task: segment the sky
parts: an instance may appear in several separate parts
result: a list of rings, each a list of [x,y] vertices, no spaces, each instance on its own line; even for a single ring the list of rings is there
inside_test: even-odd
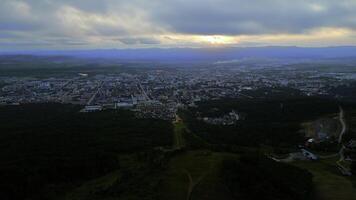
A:
[[[245,47],[268,46],[295,46],[312,47],[335,46],[356,46],[356,0],[124,0],[0,0],[0,50],[73,49],[141,48],[210,47]]]

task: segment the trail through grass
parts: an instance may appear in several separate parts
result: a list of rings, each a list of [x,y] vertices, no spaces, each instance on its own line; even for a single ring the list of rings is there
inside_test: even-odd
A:
[[[335,165],[336,158],[331,158],[329,159],[321,160],[317,162],[301,161],[293,163],[295,165],[302,168],[309,170],[313,175],[313,180],[315,187],[316,196],[318,200],[356,200],[356,189],[353,185],[349,177],[342,176]]]

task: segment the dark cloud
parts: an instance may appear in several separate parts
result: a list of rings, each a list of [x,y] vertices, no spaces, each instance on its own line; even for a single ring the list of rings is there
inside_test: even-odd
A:
[[[11,47],[13,46],[18,47],[32,47],[36,46],[34,47],[41,46],[50,46],[54,44],[43,42],[18,42],[14,41],[16,42],[0,42],[0,46]]]
[[[327,0],[300,0],[296,1],[288,0],[248,0],[195,0],[190,3],[180,0],[176,0],[165,4],[161,4],[161,8],[152,13],[153,19],[161,24],[168,25],[173,30],[177,32],[197,34],[226,34],[230,35],[243,34],[259,34],[282,33],[301,33],[315,28],[324,27],[339,27],[356,28],[356,2],[353,0],[343,0],[339,1]]]
[[[2,22],[4,23],[0,23],[0,30],[3,31],[34,31],[40,29],[40,25],[36,24],[30,24],[19,22],[20,23],[6,22]]]
[[[156,39],[152,38],[138,38],[126,37],[124,38],[119,38],[118,40],[122,43],[126,45],[138,45],[142,44],[145,45],[160,44],[160,41]]]
[[[80,44],[88,44],[93,41],[99,43],[103,41],[113,41],[116,37],[123,45],[166,45],[156,38],[164,38],[159,36],[172,34],[191,35],[244,35],[305,34],[320,28],[343,28],[356,31],[356,0],[189,0],[106,0],[95,1],[81,0],[1,0],[0,11],[0,36],[8,32],[16,32],[16,38],[22,37],[23,42],[27,44],[34,40],[45,40],[49,39],[56,40],[53,44],[73,45]],[[11,39],[11,35],[7,35],[1,40]],[[66,37],[66,41],[60,39]]]
[[[71,46],[84,45],[89,45],[90,43],[83,41],[79,40],[75,40],[66,38],[56,38],[54,39],[47,39],[46,42],[54,45],[67,45]]]

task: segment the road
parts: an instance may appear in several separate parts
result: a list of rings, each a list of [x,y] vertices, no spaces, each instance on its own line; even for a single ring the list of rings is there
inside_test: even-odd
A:
[[[342,126],[342,130],[341,131],[338,139],[338,143],[341,144],[344,133],[345,135],[346,129],[346,124],[344,118],[344,111],[340,105],[339,107],[339,111],[340,109],[339,116],[339,120]]]
[[[147,94],[147,92],[146,92],[138,79],[136,79],[137,83],[138,86],[146,100],[151,100],[149,96]]]
[[[96,91],[88,101],[86,105],[89,105],[87,106],[91,105],[97,95],[101,89],[104,83],[105,82],[101,82],[99,85],[97,90]]]
[[[343,175],[347,175],[349,176],[352,174],[349,169],[343,166],[342,163],[343,162],[345,158],[344,154],[345,146],[343,145],[342,144],[342,140],[344,135],[346,131],[346,123],[344,117],[344,111],[340,105],[339,108],[340,109],[339,116],[339,120],[342,126],[342,129],[339,135],[338,142],[338,143],[342,145],[341,148],[339,152],[340,159],[336,162],[337,165],[339,170],[340,170]]]
[[[342,165],[342,161],[343,162],[345,158],[344,153],[345,147],[342,143],[342,140],[344,135],[346,131],[346,127],[347,127],[344,117],[344,111],[342,107],[340,105],[339,108],[339,120],[342,127],[342,128],[339,135],[338,142],[341,146],[341,147],[338,153],[333,154],[325,156],[319,156],[319,158],[323,159],[327,159],[339,156],[339,160],[335,162],[337,163],[336,164],[341,173],[344,175],[350,176],[351,174],[350,170]],[[268,155],[267,156],[274,160],[278,162],[290,162],[294,161],[294,156],[292,156],[297,154],[290,154],[289,157],[288,157],[284,159],[278,159]]]

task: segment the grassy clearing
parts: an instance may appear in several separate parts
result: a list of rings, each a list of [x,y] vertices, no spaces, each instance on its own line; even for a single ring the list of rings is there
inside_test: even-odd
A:
[[[94,180],[90,181],[75,189],[64,197],[63,200],[72,200],[95,199],[100,198],[95,195],[98,191],[103,190],[109,187],[120,177],[120,173],[118,171],[114,172]]]
[[[227,190],[220,182],[217,169],[223,159],[229,157],[237,157],[233,154],[221,153],[216,153],[204,150],[198,151],[190,151],[177,156],[171,160],[169,167],[165,173],[161,185],[160,199],[179,200],[183,200],[187,199],[189,184],[188,172],[194,182],[200,179],[202,180],[193,188],[190,199],[194,200],[197,199],[231,199]]]
[[[314,176],[313,181],[315,185],[316,198],[319,200],[335,200],[333,199],[342,200],[356,200],[356,189],[353,185],[351,179],[354,179],[355,177],[351,178],[342,176],[338,171],[335,164],[337,158],[331,158],[329,159],[321,160],[317,162],[301,161],[293,163],[295,165],[302,168],[309,170]]]
[[[174,141],[173,148],[176,149],[180,149],[186,146],[185,141],[183,135],[186,128],[185,124],[182,122],[175,122],[174,125]]]

